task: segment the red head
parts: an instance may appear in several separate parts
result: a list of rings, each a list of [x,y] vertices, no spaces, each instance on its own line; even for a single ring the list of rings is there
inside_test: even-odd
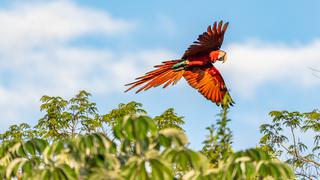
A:
[[[210,54],[211,63],[212,61],[213,63],[217,61],[221,61],[225,62],[227,59],[226,52],[221,50],[217,50],[215,51],[211,51]]]

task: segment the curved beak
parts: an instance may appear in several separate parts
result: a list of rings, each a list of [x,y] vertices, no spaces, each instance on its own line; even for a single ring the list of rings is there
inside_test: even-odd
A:
[[[227,60],[227,55],[226,54],[221,58],[223,59],[222,61],[224,64]]]
[[[218,60],[224,62],[222,63],[226,62],[227,58],[227,54],[225,52],[221,52],[219,55]]]

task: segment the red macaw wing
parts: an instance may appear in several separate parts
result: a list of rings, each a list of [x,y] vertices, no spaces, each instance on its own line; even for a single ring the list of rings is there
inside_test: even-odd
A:
[[[228,22],[223,25],[223,21],[220,21],[217,27],[217,22],[214,23],[212,29],[210,25],[207,29],[207,32],[202,33],[204,34],[199,35],[198,39],[187,49],[182,57],[182,59],[187,59],[192,56],[209,53],[212,51],[220,49],[221,46],[223,42],[224,36],[224,34],[228,26]]]
[[[136,91],[136,93],[137,93],[143,90],[147,90],[152,87],[156,87],[160,85],[164,84],[163,88],[164,88],[171,84],[173,85],[177,83],[181,78],[183,75],[185,71],[183,70],[178,71],[174,71],[172,68],[173,65],[179,62],[181,62],[181,60],[174,60],[170,61],[166,61],[161,63],[163,64],[154,66],[156,69],[147,73],[143,76],[136,78],[136,81],[125,85],[131,87],[124,92],[126,92],[136,87],[136,86],[143,85],[141,88]]]
[[[227,106],[232,105],[234,103],[229,94],[223,79],[219,71],[213,66],[209,67],[194,67],[189,70],[186,70],[183,76],[192,87],[198,90],[203,96],[209,100],[210,100],[218,105],[222,104]],[[228,97],[223,97],[226,96]]]

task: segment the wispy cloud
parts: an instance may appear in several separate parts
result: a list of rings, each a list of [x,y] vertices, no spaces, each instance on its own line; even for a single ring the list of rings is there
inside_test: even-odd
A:
[[[17,2],[12,6],[4,8],[0,8],[0,23],[2,27],[0,31],[0,99],[1,127],[6,127],[19,121],[26,121],[23,118],[39,105],[39,98],[45,94],[51,95],[68,96],[72,95],[77,91],[81,89],[85,89],[91,92],[100,94],[118,91],[124,92],[124,84],[128,83],[135,76],[142,72],[141,65],[151,64],[150,62],[158,61],[173,54],[167,50],[159,49],[153,49],[134,52],[122,52],[118,53],[105,48],[83,47],[78,46],[69,42],[88,35],[97,35],[116,38],[122,33],[130,33],[136,24],[131,21],[112,17],[108,12],[91,9],[77,5],[71,1],[64,1],[44,2],[36,1],[30,4]]]
[[[0,31],[0,45],[1,49],[7,48],[33,46],[37,45],[42,46],[43,44],[65,42],[74,38],[89,34],[110,35],[122,33],[130,31],[134,27],[134,23],[129,21],[113,17],[106,12],[82,7],[70,1],[50,1],[26,3],[19,1],[10,6],[0,9],[0,22],[1,26]]]
[[[9,72],[0,77],[0,111],[2,114],[2,118],[13,120],[11,121],[1,121],[2,125],[15,123],[15,121],[20,121],[25,114],[37,108],[39,104],[39,99],[43,94],[69,97],[79,90],[84,89],[97,95],[107,94],[114,92],[122,92],[126,89],[123,85],[133,80],[133,78],[144,73],[146,65],[156,61],[161,62],[165,57],[174,56],[170,51],[162,50],[148,50],[137,52],[131,52],[131,54],[118,54],[110,52],[108,49],[91,49],[71,47],[57,47],[49,50],[25,52],[12,58],[18,58],[7,62],[6,67],[0,65],[0,72]]]
[[[251,97],[259,87],[268,83],[291,83],[301,87],[310,87],[316,85],[320,85],[320,80],[313,75],[313,71],[310,68],[320,69],[320,40],[315,40],[307,45],[291,45],[271,43],[265,43],[257,41],[250,41],[243,43],[238,43],[230,44],[226,49],[229,55],[227,63],[222,65],[218,65],[222,72],[226,77],[229,87],[233,91],[244,97]]]

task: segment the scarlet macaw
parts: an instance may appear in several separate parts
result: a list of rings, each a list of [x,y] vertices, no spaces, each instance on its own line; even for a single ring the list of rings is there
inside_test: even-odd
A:
[[[136,81],[125,85],[130,87],[125,92],[129,91],[137,86],[142,85],[136,92],[137,93],[143,90],[147,90],[152,87],[156,87],[160,85],[164,84],[163,88],[166,88],[170,84],[175,85],[183,76],[191,86],[196,89],[206,98],[219,106],[220,104],[224,107],[228,107],[234,103],[230,95],[223,79],[220,73],[213,65],[216,61],[221,61],[226,62],[226,52],[219,50],[223,42],[224,36],[228,26],[228,22],[224,24],[221,20],[217,26],[217,22],[214,23],[212,29],[210,25],[205,32],[199,36],[197,40],[186,50],[181,59],[165,61],[162,64],[154,66],[156,69],[147,73],[143,76],[136,78]]]

